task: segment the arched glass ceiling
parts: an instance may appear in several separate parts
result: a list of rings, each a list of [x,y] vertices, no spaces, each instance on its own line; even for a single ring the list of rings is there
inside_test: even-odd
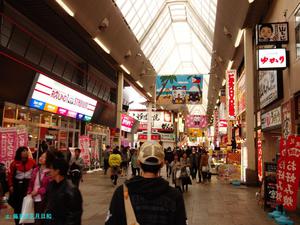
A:
[[[208,74],[210,69],[213,37],[214,28],[215,24],[217,0],[114,0],[120,9],[125,19],[138,40],[145,55],[150,61],[158,74],[162,75],[167,74]],[[203,93],[207,92],[207,89],[203,89]]]

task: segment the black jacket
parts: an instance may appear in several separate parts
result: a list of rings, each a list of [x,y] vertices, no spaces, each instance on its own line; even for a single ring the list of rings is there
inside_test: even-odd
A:
[[[48,225],[81,225],[82,205],[82,197],[80,192],[78,188],[73,185],[69,180],[65,179],[59,183],[55,181],[50,182],[46,194],[46,200],[47,204],[46,209],[46,213],[51,213],[53,219],[49,220],[47,218],[46,223]]]
[[[129,194],[137,220],[140,225],[187,225],[187,220],[184,202],[182,194],[177,189],[170,187],[168,182],[162,178],[144,178],[140,176],[137,176],[126,182],[128,188]],[[116,190],[113,196],[106,220],[105,225],[126,225],[126,217],[123,194],[123,186],[119,186]]]

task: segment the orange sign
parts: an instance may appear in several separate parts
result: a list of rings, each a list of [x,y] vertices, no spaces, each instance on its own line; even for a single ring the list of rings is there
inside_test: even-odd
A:
[[[47,111],[54,113],[56,113],[58,108],[57,106],[50,104],[46,103],[44,110]]]

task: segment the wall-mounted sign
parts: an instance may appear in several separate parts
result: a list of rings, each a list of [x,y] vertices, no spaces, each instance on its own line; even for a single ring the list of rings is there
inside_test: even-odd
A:
[[[30,107],[38,109],[47,111],[65,116],[87,121],[91,120],[93,114],[96,107],[97,101],[70,88],[42,74],[38,74],[36,83],[33,86],[31,94],[29,95],[27,103]]]
[[[258,165],[258,175],[259,181],[262,181],[263,175],[263,159],[262,161],[263,156],[262,145],[261,134],[261,130],[258,130],[257,133],[257,153],[258,157],[257,161]]]
[[[289,137],[288,136],[293,134],[293,130],[292,109],[292,104],[291,99],[283,104],[282,105],[282,136],[285,138]]]
[[[259,78],[258,76],[259,82],[259,94],[260,104],[260,108],[263,108],[273,102],[279,98],[279,85],[278,74],[277,70],[267,70],[263,71],[259,71]]]
[[[202,137],[203,135],[203,131],[201,129],[197,128],[189,128],[188,131],[188,136],[191,137]]]
[[[287,67],[287,56],[286,49],[282,48],[278,48],[274,49],[258,49],[258,69],[283,69]]]
[[[148,140],[147,139],[147,134],[141,133],[142,134],[138,134],[138,139],[142,141]],[[155,140],[156,141],[160,140],[160,134],[151,134],[151,140]]]
[[[187,115],[185,121],[185,126],[188,128],[203,128],[207,127],[207,116],[205,115]]]
[[[133,126],[135,122],[135,119],[131,117],[124,114],[122,114],[121,117],[121,130],[128,132],[131,132]]]
[[[227,92],[227,105],[228,115],[228,119],[235,119],[236,113],[235,105],[236,107],[235,98],[235,94],[236,74],[236,70],[227,70],[226,73],[227,82],[226,86]]]
[[[264,45],[281,44],[288,43],[289,39],[288,33],[288,23],[286,22],[279,22],[281,23],[276,23],[258,24],[256,27],[256,43],[259,45]]]
[[[227,128],[228,127],[228,123],[226,119],[220,119],[219,122],[219,128]]]
[[[246,90],[245,81],[245,72],[243,72],[241,76],[237,82],[237,99],[236,97],[237,103],[237,114],[240,114],[245,111],[246,107],[245,94]]]
[[[172,133],[160,133],[161,139],[161,141],[170,142],[175,142],[175,135]]]
[[[171,112],[167,111],[155,111],[157,112],[152,112],[152,129],[154,129],[158,131],[170,131],[170,132],[174,130],[173,121],[173,115]],[[129,111],[129,116],[133,117],[134,118],[140,122],[139,130],[147,130],[148,116],[148,112],[146,111],[132,110]]]
[[[281,125],[281,107],[278,107],[261,115],[261,126],[264,131],[264,129],[273,128]]]

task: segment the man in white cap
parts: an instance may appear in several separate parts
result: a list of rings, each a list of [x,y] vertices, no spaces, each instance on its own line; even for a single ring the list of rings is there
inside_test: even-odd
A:
[[[164,152],[162,146],[155,142],[146,142],[141,146],[138,158],[138,162],[143,172],[143,175],[134,177],[127,181],[121,186],[116,189],[112,198],[110,206],[105,223],[105,225],[139,225],[187,225],[187,220],[184,202],[182,195],[178,190],[170,186],[168,182],[159,176],[159,172],[164,162]]]

